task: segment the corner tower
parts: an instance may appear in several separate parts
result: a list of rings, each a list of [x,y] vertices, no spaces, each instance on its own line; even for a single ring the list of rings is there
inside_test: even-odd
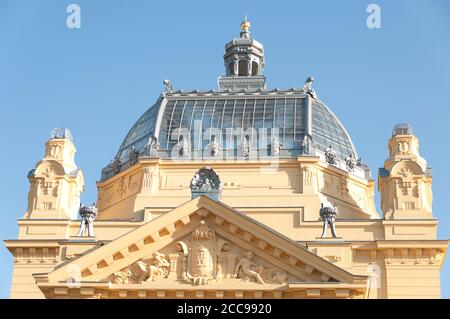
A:
[[[381,194],[381,206],[386,219],[432,219],[432,183],[431,168],[427,167],[427,161],[419,155],[419,140],[413,134],[410,124],[399,124],[394,127],[392,135],[388,143],[389,152],[389,156],[384,163],[384,167],[379,169],[379,190]]]
[[[46,144],[44,158],[36,164],[36,168],[29,172],[28,177],[30,184],[30,188],[28,198],[28,208],[25,219],[77,219],[78,211],[80,204],[80,195],[84,189],[84,179],[82,171],[75,165],[75,157],[76,149],[73,143],[71,132],[67,129],[56,129],[51,133],[51,137]]]

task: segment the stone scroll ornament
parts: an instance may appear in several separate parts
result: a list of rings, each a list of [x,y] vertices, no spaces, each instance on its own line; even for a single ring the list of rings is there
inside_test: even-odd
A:
[[[94,232],[93,223],[97,216],[98,210],[95,205],[95,203],[88,207],[84,206],[83,207],[81,203],[79,213],[81,217],[81,222],[78,234],[77,236],[82,237],[85,233],[86,235],[86,232],[88,237],[92,237],[94,236]]]
[[[321,238],[324,238],[326,234],[328,224],[329,225],[330,225],[331,232],[333,238],[336,238],[335,222],[337,214],[337,210],[336,205],[335,203],[333,207],[324,207],[323,203],[321,203],[320,216],[323,221],[323,228]]]

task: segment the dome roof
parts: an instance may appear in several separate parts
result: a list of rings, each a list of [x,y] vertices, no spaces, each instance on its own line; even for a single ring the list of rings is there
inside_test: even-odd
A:
[[[288,91],[273,90],[255,93],[210,91],[206,92],[173,92],[165,94],[141,116],[131,129],[124,140],[116,156],[119,165],[118,172],[128,167],[132,152],[141,156],[150,156],[147,146],[152,137],[156,136],[159,146],[156,156],[167,159],[183,159],[176,151],[182,143],[189,145],[189,154],[184,158],[203,158],[211,155],[204,152],[213,141],[218,144],[222,160],[239,157],[239,148],[245,139],[249,144],[250,149],[257,158],[271,157],[270,145],[275,140],[281,145],[277,156],[284,158],[303,156],[322,156],[326,148],[332,145],[336,153],[336,159],[344,162],[350,156],[357,158],[356,150],[346,130],[331,110],[320,101],[301,91],[292,89]],[[103,170],[102,180],[114,175],[112,163]],[[306,136],[312,141],[310,153],[305,149],[304,140]]]
[[[102,170],[102,181],[136,163],[139,157],[156,157],[175,160],[206,158],[220,160],[239,159],[285,158],[295,158],[299,156],[319,156],[321,160],[364,178],[368,170],[360,163],[356,165],[357,154],[350,137],[341,123],[329,108],[319,100],[312,86],[313,78],[309,77],[302,88],[286,90],[268,90],[262,71],[265,63],[263,46],[252,37],[249,31],[250,23],[246,20],[241,24],[242,30],[239,38],[235,38],[225,46],[224,62],[226,74],[218,78],[219,90],[183,92],[174,90],[169,80],[164,81],[165,89],[156,103],[143,114],[131,129],[122,144],[113,162]]]

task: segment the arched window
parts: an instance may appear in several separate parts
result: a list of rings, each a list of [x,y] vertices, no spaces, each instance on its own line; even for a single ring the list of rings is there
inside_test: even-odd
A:
[[[228,75],[236,75],[234,71],[235,67],[235,62],[231,62],[230,64],[229,62],[228,69]]]
[[[238,71],[238,75],[241,76],[246,76],[247,74],[248,69],[247,66],[247,61],[245,60],[239,60],[238,65],[239,66]]]
[[[252,63],[252,73],[253,77],[254,75],[258,75],[258,63],[254,61]]]

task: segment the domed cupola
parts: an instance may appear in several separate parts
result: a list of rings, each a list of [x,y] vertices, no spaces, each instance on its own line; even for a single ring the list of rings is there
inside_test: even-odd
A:
[[[246,18],[241,24],[241,31],[239,38],[235,38],[225,45],[224,61],[226,70],[226,76],[219,77],[219,88],[223,91],[229,90],[234,91],[245,89],[248,91],[266,90],[266,81],[262,73],[264,66],[264,54],[263,45],[257,41],[253,39],[249,31],[250,23]]]

